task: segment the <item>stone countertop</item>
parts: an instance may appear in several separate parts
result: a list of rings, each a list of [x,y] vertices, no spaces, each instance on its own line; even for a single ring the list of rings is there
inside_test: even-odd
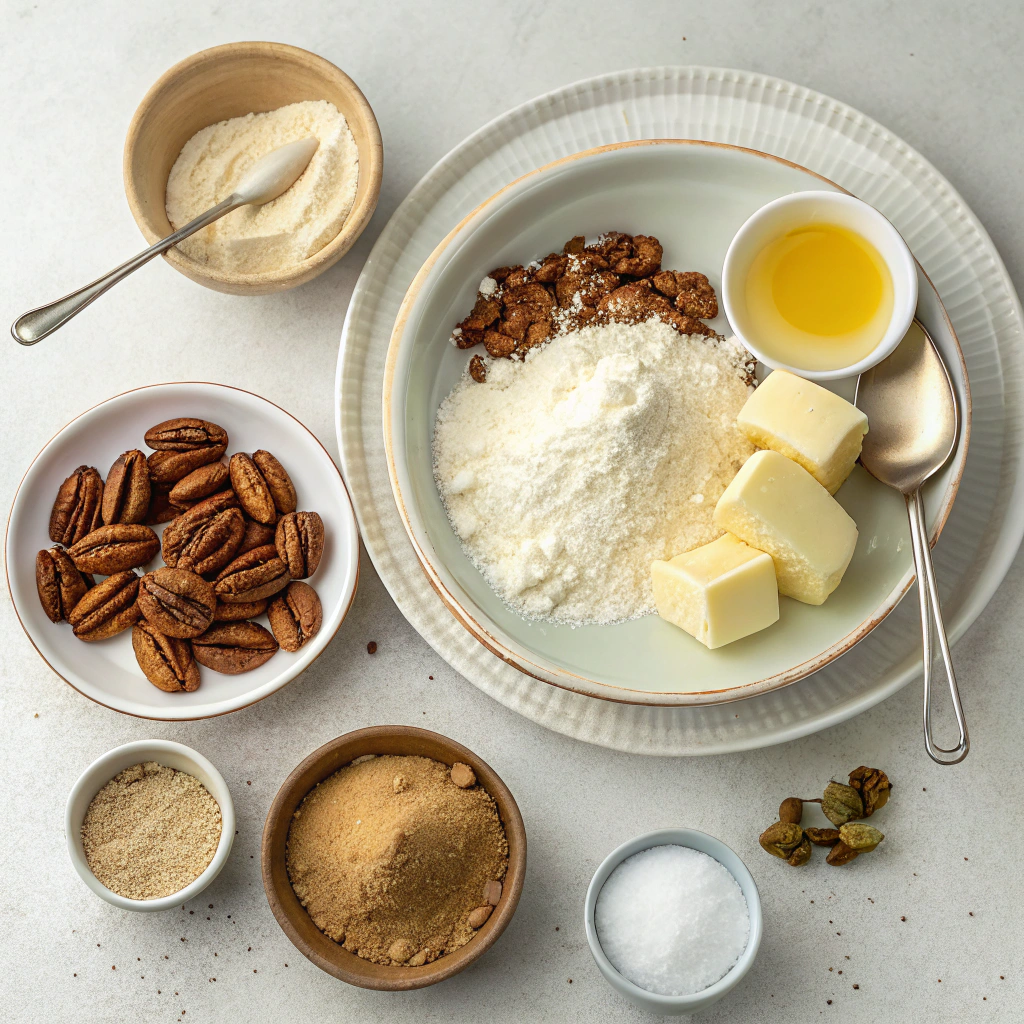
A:
[[[954,650],[974,748],[961,768],[938,769],[921,748],[917,683],[846,725],[772,749],[685,761],[624,755],[557,736],[499,706],[451,670],[405,622],[364,557],[360,591],[350,616],[328,650],[305,674],[269,700],[228,717],[177,726],[130,719],[89,703],[49,672],[20,629],[5,588],[0,597],[0,695],[5,827],[0,835],[3,1016],[18,1021],[218,1021],[252,1019],[389,1021],[630,1021],[646,1019],[605,985],[589,955],[582,925],[582,898],[595,865],[613,846],[642,831],[679,823],[714,833],[734,848],[755,874],[764,905],[766,936],[746,983],[700,1020],[872,1022],[911,1018],[941,1022],[1017,1020],[1024,995],[1021,867],[1005,805],[1014,805],[1020,771],[1022,563],[1020,557],[989,607]],[[1019,123],[1024,10],[1016,3],[913,0],[850,5],[723,0],[711,5],[652,1],[640,7],[606,2],[492,5],[394,0],[390,5],[226,0],[216,5],[99,0],[84,6],[13,0],[0,10],[3,221],[3,321],[78,286],[142,248],[121,186],[121,150],[127,122],[146,89],[170,65],[198,49],[240,38],[278,39],[316,50],[351,74],[375,109],[385,141],[386,167],[380,206],[365,236],[341,263],[308,286],[275,297],[236,298],[201,289],[159,262],[140,272],[42,346],[25,350],[5,341],[0,406],[0,504],[6,510],[32,456],[63,424],[89,406],[127,388],[168,379],[213,379],[254,390],[296,414],[334,451],[333,378],[339,333],[353,284],[377,232],[420,175],[469,132],[516,103],[579,78],[630,66],[691,63],[749,68],[800,82],[852,104],[902,136],[950,178],[990,231],[1019,286],[1024,268],[1024,145]],[[423,725],[467,743],[497,769],[519,800],[531,843],[527,883],[517,915],[497,946],[467,972],[432,989],[398,995],[355,990],[322,973],[295,951],[269,913],[257,860],[264,814],[286,773],[315,746],[347,730],[387,721]],[[120,912],[95,898],[69,866],[62,815],[68,789],[88,762],[117,744],[149,736],[180,739],[213,759],[234,793],[239,828],[229,865],[203,896],[180,909],[152,916]],[[814,793],[861,762],[883,767],[897,783],[892,803],[874,820],[889,836],[880,851],[841,873],[818,857],[798,871],[762,854],[755,841],[783,796]]]

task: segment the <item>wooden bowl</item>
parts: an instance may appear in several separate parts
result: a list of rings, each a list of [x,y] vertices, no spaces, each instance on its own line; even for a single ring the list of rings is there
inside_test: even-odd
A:
[[[173,231],[165,211],[165,190],[170,171],[183,146],[195,133],[213,123],[254,112],[265,112],[302,100],[328,100],[346,117],[358,147],[359,174],[354,204],[338,235],[322,249],[300,263],[278,271],[253,274],[234,273],[194,261],[174,247],[163,258],[192,281],[223,292],[246,295],[264,294],[289,289],[313,279],[344,256],[367,225],[379,198],[384,152],[378,125],[369,104],[355,83],[332,63],[304,49],[273,42],[236,42],[201,51],[170,68],[149,90],[132,118],[125,143],[123,173],[128,202],[137,224],[150,245]]]
[[[268,813],[263,834],[261,860],[264,886],[272,912],[295,947],[318,967],[337,978],[357,987],[393,991],[426,987],[459,973],[494,944],[513,916],[522,890],[526,864],[526,832],[514,797],[491,767],[466,747],[437,733],[410,726],[378,726],[347,733],[319,747],[295,768],[279,790]],[[499,903],[486,922],[465,946],[422,967],[382,966],[360,958],[326,936],[315,925],[291,888],[286,867],[286,842],[294,811],[315,785],[364,754],[417,755],[450,765],[458,761],[472,767],[479,782],[495,801],[508,840],[509,863]]]

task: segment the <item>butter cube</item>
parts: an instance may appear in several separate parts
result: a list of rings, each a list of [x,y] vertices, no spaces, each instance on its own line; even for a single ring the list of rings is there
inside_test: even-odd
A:
[[[732,533],[750,545],[771,555],[774,562],[780,593],[810,605],[821,605],[838,586],[853,555],[858,535],[856,524],[834,498],[801,466],[775,451],[758,451],[749,458],[719,499],[714,515],[715,525]]]
[[[796,462],[811,474],[830,494],[834,494],[849,475],[861,451],[864,436],[868,429],[867,416],[852,404],[822,387],[784,370],[775,370],[752,393],[737,417],[737,427],[758,447],[773,450]]]
[[[717,540],[666,561],[655,560],[652,564],[652,581],[656,608],[661,617],[685,630],[710,649],[717,648],[758,631],[776,622],[779,618],[778,593],[772,557],[727,534]]]

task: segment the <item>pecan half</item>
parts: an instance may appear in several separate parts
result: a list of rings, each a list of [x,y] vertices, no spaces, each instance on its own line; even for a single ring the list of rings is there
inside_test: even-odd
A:
[[[187,640],[165,635],[148,622],[142,621],[134,625],[132,632],[132,645],[138,664],[149,681],[159,689],[168,692],[191,692],[197,689],[200,683],[199,668],[194,658],[191,645]]]
[[[103,524],[101,508],[103,491],[103,482],[96,468],[83,465],[77,468],[60,486],[51,512],[49,523],[49,537],[56,543],[70,546]]]
[[[169,492],[169,499],[172,504],[181,507],[186,507],[230,486],[228,468],[223,462],[217,461],[198,468],[176,482]]]
[[[277,526],[275,537],[276,548],[292,579],[303,579],[313,575],[316,571],[322,556],[324,543],[324,526],[321,518],[317,513],[301,511],[283,516]]]
[[[252,456],[252,460],[259,470],[270,492],[277,512],[284,514],[294,512],[297,506],[297,498],[294,486],[289,475],[277,458],[267,451],[263,450],[256,450]]]
[[[273,545],[265,545],[237,557],[219,573],[214,585],[217,598],[224,603],[236,603],[254,601],[269,597],[286,587],[290,579],[288,569]]]
[[[270,632],[259,624],[248,621],[215,624],[203,634],[192,641],[194,656],[200,664],[215,671],[227,674],[237,674],[257,668],[271,658],[278,649],[278,644]]]
[[[138,603],[143,615],[150,624],[165,635],[178,638],[189,638],[197,636],[208,628],[212,621],[217,602],[212,584],[195,573],[181,568],[163,567],[144,576],[139,584]]]
[[[249,516],[256,521],[265,524],[276,523],[277,512],[271,491],[258,466],[248,454],[237,452],[229,460],[229,469],[232,486],[242,507]]]
[[[86,592],[67,617],[76,637],[87,642],[103,640],[116,634],[134,624],[143,615],[136,601],[140,578],[133,571],[124,571],[110,576]]]
[[[201,574],[218,571],[235,557],[245,532],[244,518],[237,506],[237,499],[233,491],[223,491],[203,500],[177,517],[164,531],[162,539],[163,559],[168,566],[190,569]]]
[[[143,452],[137,449],[128,451],[121,455],[110,468],[104,488],[101,507],[103,522],[108,525],[116,523],[131,524],[142,523],[148,515],[151,496],[148,464]]]
[[[172,485],[180,481],[195,470],[205,465],[216,462],[224,455],[227,446],[222,445],[185,451],[163,450],[154,451],[147,459],[151,482],[155,484]]]
[[[41,604],[49,619],[55,623],[65,619],[92,584],[91,577],[87,578],[80,573],[65,550],[57,546],[47,550],[38,551],[36,558],[36,585]]]
[[[306,642],[316,635],[322,625],[322,606],[316,591],[310,585],[300,581],[294,581],[270,603],[267,613],[271,628],[282,649],[291,652],[298,651]]]
[[[228,441],[227,432],[217,424],[200,419],[188,417],[179,417],[163,421],[145,432],[145,442],[151,449],[184,452],[222,446],[226,448]]]
[[[160,550],[160,540],[151,528],[142,524],[112,524],[102,526],[88,534],[67,550],[77,568],[83,572],[111,575],[133,568],[142,566],[152,560]]]

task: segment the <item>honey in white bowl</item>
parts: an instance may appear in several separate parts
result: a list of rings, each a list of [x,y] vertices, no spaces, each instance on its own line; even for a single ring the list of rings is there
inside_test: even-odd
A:
[[[756,324],[759,344],[767,361],[811,371],[837,370],[857,363],[869,355],[882,340],[892,319],[894,300],[892,276],[884,260],[873,244],[854,232],[834,224],[814,223],[791,230],[770,241],[753,259],[746,281],[745,297],[749,318]]]

